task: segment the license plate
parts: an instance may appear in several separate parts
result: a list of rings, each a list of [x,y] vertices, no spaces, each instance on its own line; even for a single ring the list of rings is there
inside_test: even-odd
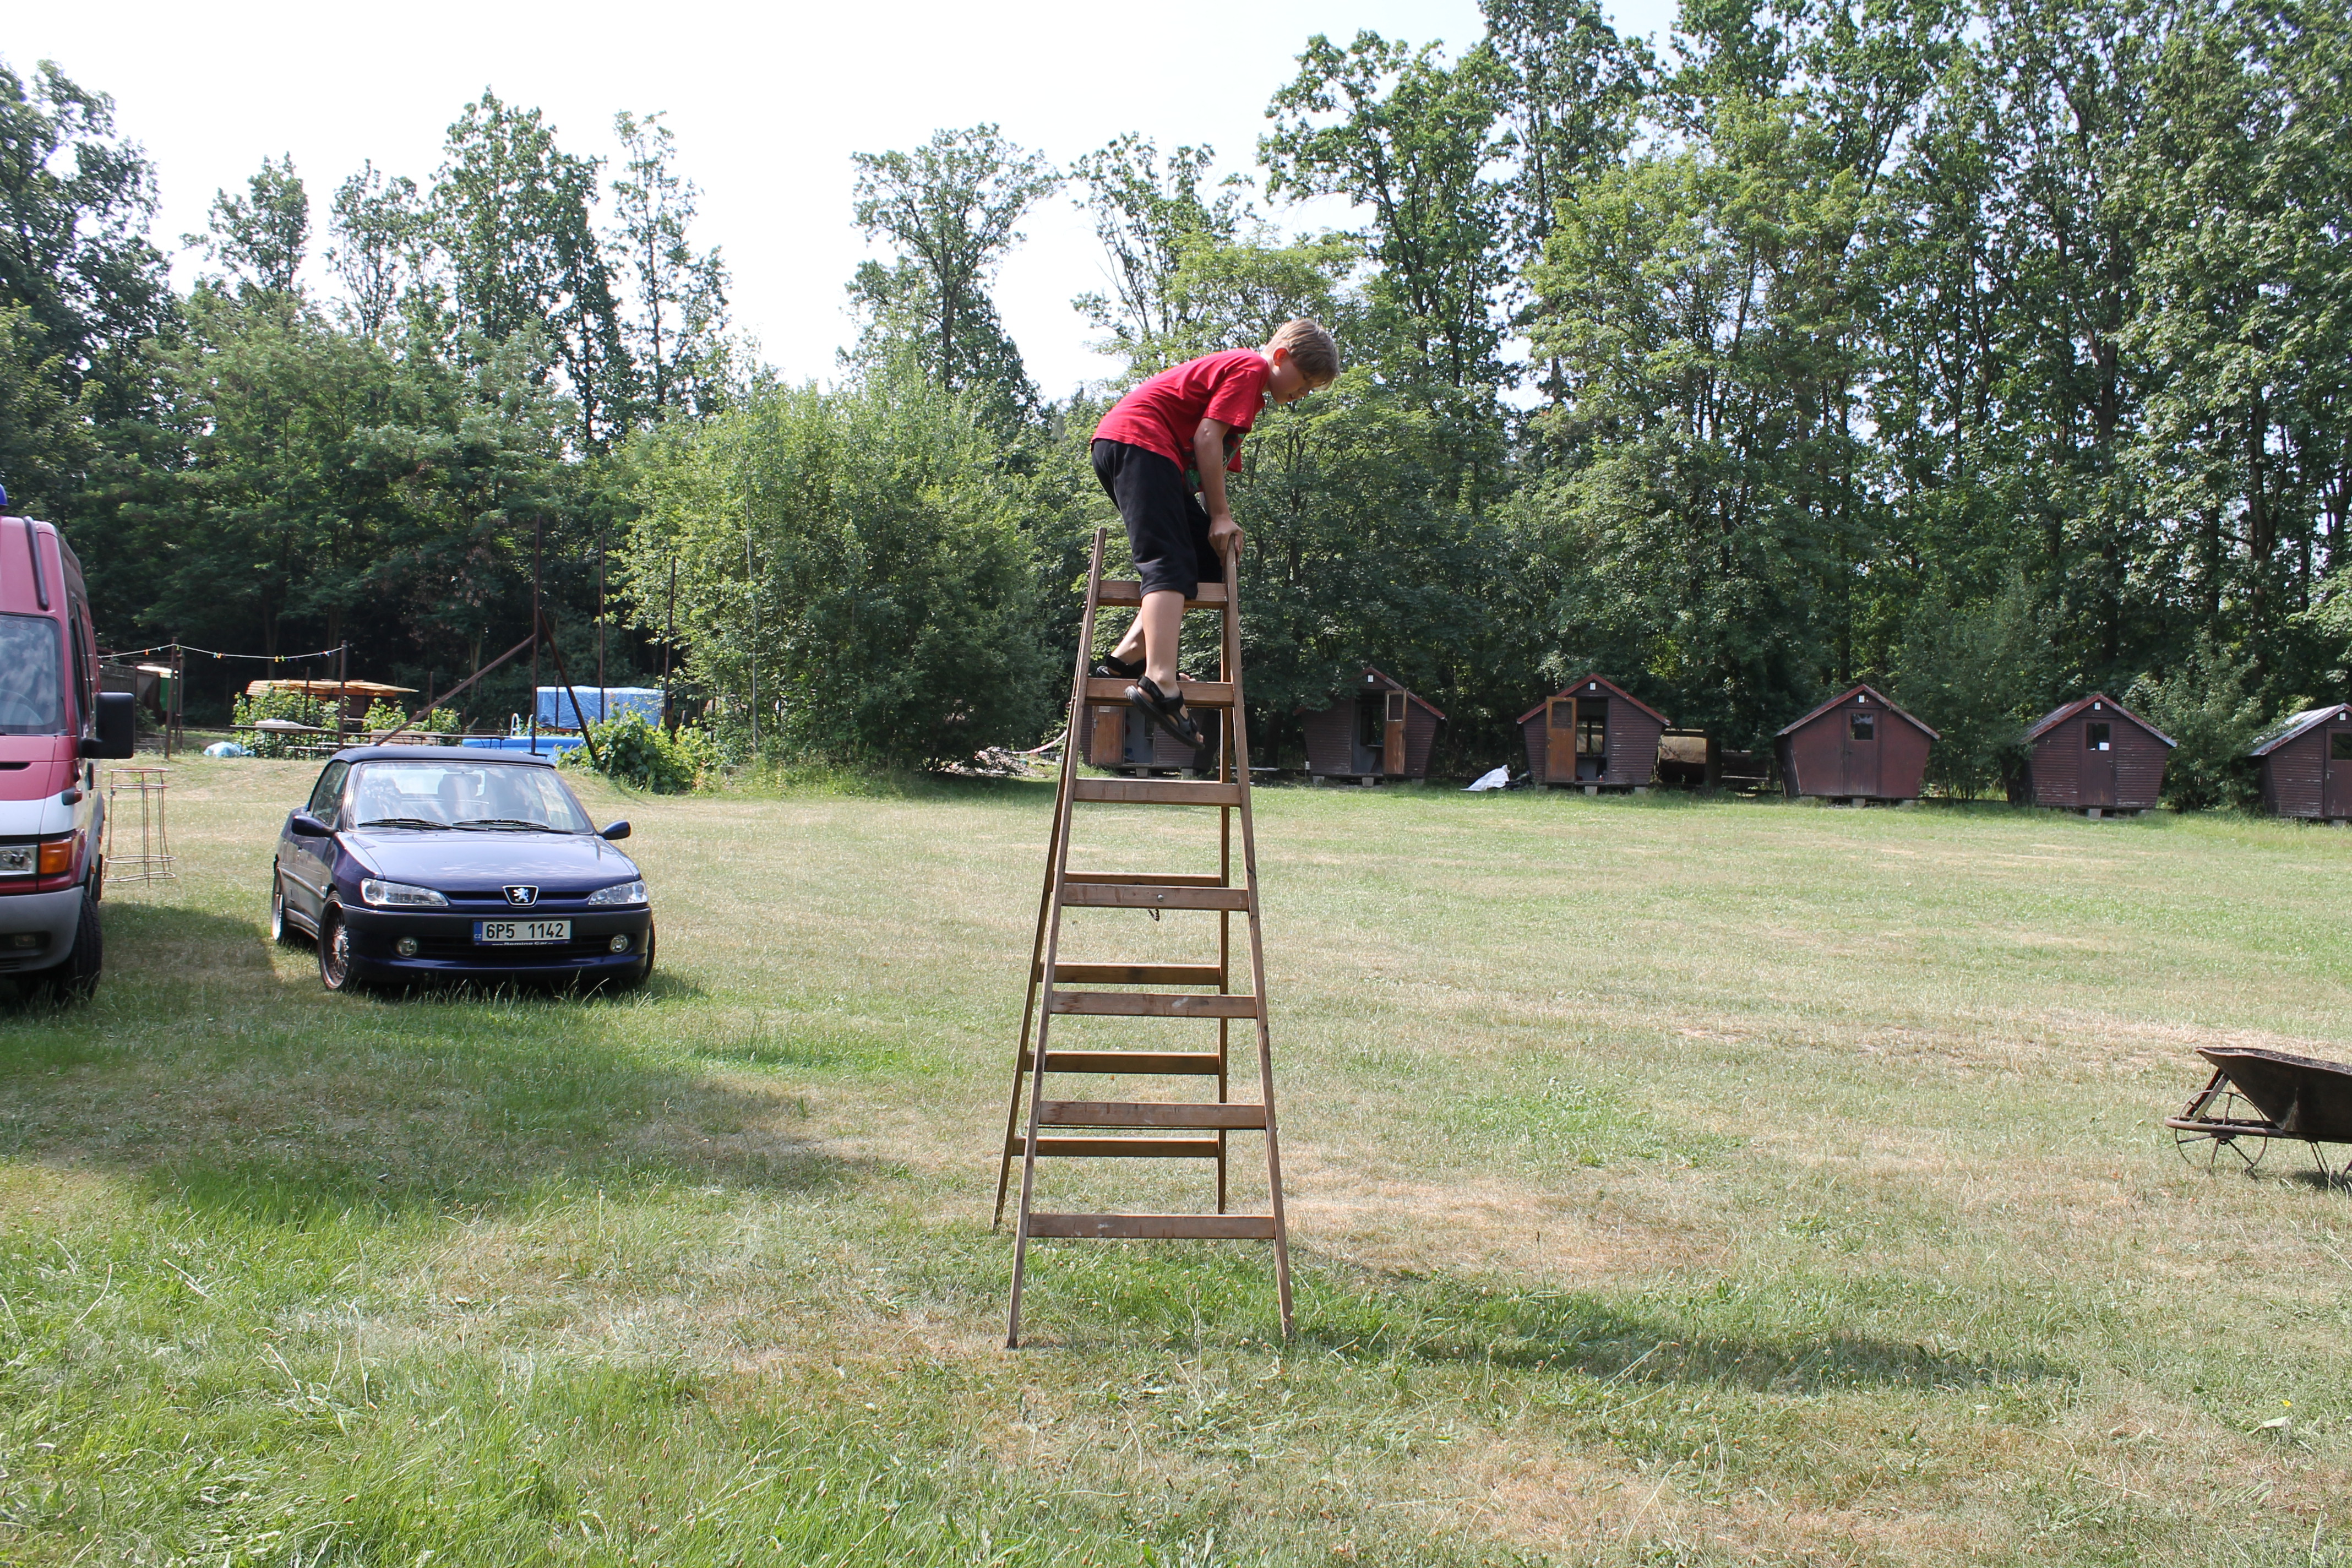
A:
[[[474,940],[478,944],[514,944],[520,945],[564,942],[570,941],[572,923],[569,920],[537,920],[533,921],[477,921],[474,924]]]

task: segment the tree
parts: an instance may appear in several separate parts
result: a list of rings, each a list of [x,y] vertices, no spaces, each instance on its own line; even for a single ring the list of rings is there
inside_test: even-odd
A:
[[[331,229],[334,238],[328,261],[345,289],[354,325],[362,335],[374,336],[388,325],[405,279],[415,280],[424,268],[423,248],[429,243],[429,226],[415,182],[404,176],[388,179],[370,163],[339,186],[331,206]]]
[[[596,450],[625,427],[635,399],[635,378],[603,246],[591,221],[597,193],[597,164],[562,151],[540,110],[509,107],[487,89],[449,128],[446,157],[430,197],[436,243],[448,263],[457,325],[495,344],[526,331],[546,331],[579,415],[579,442]]]
[[[1045,159],[1004,140],[994,123],[940,132],[911,153],[852,153],[856,173],[855,216],[866,237],[888,242],[898,254],[896,266],[862,265],[851,292],[875,321],[906,332],[924,370],[937,384],[951,392],[991,384],[1022,408],[1034,407],[1036,397],[996,319],[987,288],[1004,254],[1023,238],[1015,226],[1025,213],[1060,186],[1060,177]]]
[[[642,510],[624,558],[625,587],[641,626],[664,626],[673,567],[681,631],[691,643],[690,679],[736,713],[759,691],[763,739],[781,731],[787,754],[906,767],[967,758],[988,747],[1032,740],[1050,716],[1060,654],[1041,645],[1035,578],[1018,521],[1022,490],[998,462],[998,441],[966,400],[905,372],[865,375],[840,391],[758,385],[715,416],[649,430],[631,447],[631,495]]]
[[[1209,199],[1202,187],[1215,157],[1212,148],[1180,146],[1162,159],[1151,140],[1129,132],[1077,162],[1072,174],[1087,190],[1076,205],[1092,216],[1109,266],[1113,292],[1079,295],[1073,302],[1096,326],[1111,331],[1111,345],[1136,363],[1156,357],[1142,345],[1177,340],[1192,322],[1178,283],[1190,254],[1232,242],[1248,214],[1239,193],[1230,188]]]
[[[210,210],[207,234],[184,237],[184,244],[202,247],[210,258],[228,268],[241,293],[295,294],[310,233],[309,200],[302,182],[293,168],[290,153],[275,162],[265,158],[259,171],[249,178],[245,196],[217,190]]]
[[[698,254],[688,240],[699,190],[675,172],[675,138],[659,113],[639,118],[623,110],[614,117],[614,132],[627,153],[624,174],[611,183],[616,210],[613,248],[634,284],[636,311],[626,331],[647,411],[656,418],[679,408],[708,409],[723,378],[723,340],[727,323],[727,271],[717,248]]]

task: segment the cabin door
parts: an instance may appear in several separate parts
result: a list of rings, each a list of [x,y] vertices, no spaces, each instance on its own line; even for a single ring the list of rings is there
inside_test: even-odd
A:
[[[2116,757],[2113,722],[2106,721],[2089,721],[2084,723],[2084,744],[2079,773],[2079,804],[2087,808],[2108,808],[2117,805]]]
[[[2352,818],[2352,725],[2338,723],[2328,726],[2326,736],[2326,752],[2323,761],[2322,793],[2322,816],[2330,818]]]
[[[1407,699],[1405,693],[1391,691],[1385,695],[1385,716],[1381,752],[1383,773],[1390,776],[1402,776],[1406,769],[1405,714]]]
[[[1577,703],[1576,750],[1576,778],[1582,783],[1596,783],[1604,780],[1607,771],[1607,699],[1581,699]]]
[[[1090,742],[1087,759],[1096,766],[1117,767],[1123,765],[1126,760],[1126,718],[1130,710],[1123,706],[1118,708],[1097,707],[1090,710]]]
[[[1565,784],[1577,779],[1577,701],[1573,699],[1554,700],[1549,706],[1545,772],[1546,783]]]
[[[1880,735],[1886,716],[1874,709],[1850,709],[1845,715],[1846,731],[1843,744],[1843,795],[1875,797],[1881,793]]]

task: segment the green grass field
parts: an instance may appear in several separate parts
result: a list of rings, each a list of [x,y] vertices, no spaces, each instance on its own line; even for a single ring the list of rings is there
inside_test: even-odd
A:
[[[196,760],[173,774],[180,883],[109,894],[107,982],[89,1009],[0,1014],[0,1559],[20,1563],[2352,1563],[2352,1192],[2318,1184],[2299,1145],[2275,1149],[2259,1179],[2190,1172],[2158,1123],[2203,1079],[2192,1046],[2219,1038],[2352,1058],[2352,836],[2221,816],[2098,823],[1993,808],[1853,813],[1769,803],[1282,788],[1258,797],[1276,1046],[1299,1294],[1297,1337],[1280,1342],[1264,1246],[1039,1244],[1022,1352],[1001,1348],[1011,1240],[987,1225],[1050,793],[1025,783],[630,800],[588,785],[599,816],[627,815],[657,900],[663,972],[636,997],[329,997],[306,950],[268,946],[262,922],[274,830],[311,767]],[[1097,809],[1083,846],[1093,865],[1207,869],[1204,816]],[[1045,1177],[1054,1205],[1203,1204],[1200,1173],[1061,1166]],[[1074,956],[1201,953],[1212,918],[1098,913]]]

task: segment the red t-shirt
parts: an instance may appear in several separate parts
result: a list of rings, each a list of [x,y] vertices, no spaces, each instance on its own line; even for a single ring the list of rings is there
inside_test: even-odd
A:
[[[1181,471],[1194,467],[1193,439],[1202,420],[1213,417],[1227,426],[1228,469],[1241,472],[1240,437],[1250,429],[1261,406],[1271,367],[1257,350],[1242,349],[1208,355],[1152,375],[1125,395],[1099,422],[1093,438],[1122,441],[1168,457]]]

